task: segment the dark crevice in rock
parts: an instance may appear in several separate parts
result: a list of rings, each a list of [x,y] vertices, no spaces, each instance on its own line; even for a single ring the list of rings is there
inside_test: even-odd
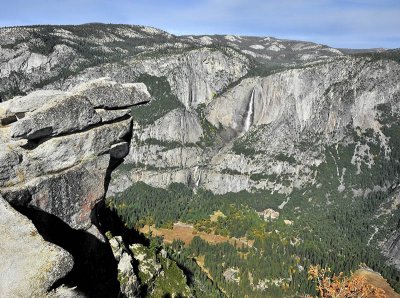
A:
[[[22,146],[21,147],[26,150],[33,150],[47,141],[56,138],[64,137],[78,134],[83,133],[84,133],[93,129],[112,124],[114,124],[128,120],[131,117],[128,115],[125,117],[123,117],[113,121],[105,122],[101,122],[95,125],[89,126],[83,129],[79,130],[75,130],[68,132],[59,134],[52,136],[47,136],[42,138],[34,139],[28,139],[26,144]]]
[[[107,169],[106,176],[104,183],[105,194],[106,192],[107,194],[108,187],[111,180],[111,175],[114,170],[121,164],[123,163],[124,159],[122,158],[118,159],[111,157],[109,165]],[[127,134],[121,138],[124,141],[128,143],[130,148],[131,141],[133,134],[133,121],[131,121],[129,125],[130,125],[129,129]]]
[[[9,125],[25,117],[25,112],[18,112],[13,115],[11,115],[0,120],[0,124],[3,126]]]
[[[190,81],[189,83],[189,90],[188,99],[188,103],[189,107],[192,106],[193,100],[193,94],[192,85]]]
[[[27,112],[18,112],[15,114],[17,118],[17,120],[19,120],[25,117],[26,113]]]
[[[49,136],[53,135],[53,127],[52,126],[46,127],[39,129],[36,131],[28,135],[15,135],[11,137],[18,138],[25,138],[29,140],[39,140],[43,137],[41,136]]]
[[[123,159],[118,159],[111,157],[110,158],[110,162],[108,167],[107,170],[104,182],[105,195],[106,194],[111,180],[111,174],[123,161]],[[93,219],[92,217],[92,221],[93,223]]]
[[[122,139],[128,143],[130,146],[131,142],[133,135],[133,120],[131,120],[130,124],[129,131]],[[123,161],[121,158],[121,162]]]
[[[118,122],[127,120],[132,117],[129,115],[124,115],[126,116],[122,116],[116,119],[108,121],[104,121],[100,123],[104,125],[106,124],[109,124]]]
[[[28,140],[26,141],[28,142],[20,147],[26,150],[33,150],[38,147],[39,143],[39,140]]]
[[[127,120],[132,117],[129,115],[125,115],[123,116],[122,116],[118,118],[112,120],[106,121],[102,121],[100,126],[102,125],[114,123],[122,121]]]
[[[150,100],[146,100],[148,101],[144,101],[131,105],[121,105],[117,107],[113,107],[103,106],[96,106],[93,108],[98,109],[103,109],[107,111],[112,111],[123,110],[138,106],[144,105],[150,102]]]
[[[106,174],[104,184],[105,193],[107,193],[108,187],[111,180],[111,175],[114,169],[115,170],[122,162],[123,164],[124,159],[122,158],[116,158],[110,157],[110,161]],[[124,141],[128,143],[130,148],[130,145],[132,137],[132,127],[133,123],[131,120],[129,124],[129,129],[127,134],[121,137],[122,141]]]
[[[20,212],[29,218],[34,224],[39,232],[45,240],[61,247],[70,253],[74,259],[74,266],[71,272],[53,285],[53,289],[63,284],[72,287],[77,287],[77,289],[88,297],[104,297],[110,298],[119,296],[119,284],[117,280],[117,264],[108,243],[100,241],[97,237],[87,232],[73,229],[60,219],[55,216],[40,210],[33,208],[13,206]]]
[[[3,126],[6,126],[11,124],[17,121],[18,120],[16,116],[17,115],[13,115],[2,119],[1,120],[0,124]]]

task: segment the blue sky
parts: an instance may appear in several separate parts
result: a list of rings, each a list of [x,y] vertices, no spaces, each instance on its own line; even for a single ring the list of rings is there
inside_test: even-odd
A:
[[[0,26],[26,25],[33,24],[78,24],[90,22],[121,23],[147,25],[157,27],[178,35],[185,34],[233,34],[266,36],[313,41],[336,47],[361,48],[383,47],[388,48],[400,48],[400,0],[259,0],[143,0],[139,1],[129,0],[0,0]]]

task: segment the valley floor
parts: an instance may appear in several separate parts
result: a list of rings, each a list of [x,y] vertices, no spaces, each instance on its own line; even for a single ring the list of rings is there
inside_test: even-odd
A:
[[[156,228],[153,224],[152,226],[146,225],[143,228],[139,229],[139,232],[149,235],[150,234],[155,237],[158,236],[163,238],[163,242],[167,244],[171,244],[175,240],[180,240],[184,242],[186,246],[189,246],[194,237],[198,236],[210,244],[225,243],[223,242],[229,243],[238,247],[246,246],[248,247],[252,247],[254,243],[254,240],[250,240],[245,238],[246,237],[240,238],[230,237],[218,235],[213,233],[209,233],[196,231],[193,225],[179,222],[173,224],[173,229],[161,228]]]

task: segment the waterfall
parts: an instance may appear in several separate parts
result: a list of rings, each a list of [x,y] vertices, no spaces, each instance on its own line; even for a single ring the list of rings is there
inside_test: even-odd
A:
[[[253,118],[254,109],[254,105],[255,89],[253,88],[251,95],[250,100],[246,113],[246,117],[244,125],[244,132],[247,132],[250,128],[251,125],[253,121],[252,116]]]
[[[197,189],[198,186],[199,187],[201,176],[199,172],[197,179],[196,177],[195,185]],[[197,174],[199,169],[198,166],[196,166],[194,171],[193,174],[195,177],[196,175]]]

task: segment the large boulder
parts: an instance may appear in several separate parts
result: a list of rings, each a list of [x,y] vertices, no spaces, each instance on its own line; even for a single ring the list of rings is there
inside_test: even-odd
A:
[[[101,122],[101,118],[95,111],[92,105],[84,96],[74,95],[70,96],[61,96],[56,98],[51,102],[38,109],[31,113],[26,114],[24,118],[14,124],[11,133],[11,137],[16,138],[34,139],[80,131],[90,126]]]
[[[30,220],[12,208],[9,203],[0,196],[0,235],[1,239],[0,244],[0,289],[1,297],[18,297],[22,298],[35,297],[42,297],[46,296],[47,292],[55,282],[66,275],[73,268],[73,259],[71,255],[61,248],[44,240]]]

